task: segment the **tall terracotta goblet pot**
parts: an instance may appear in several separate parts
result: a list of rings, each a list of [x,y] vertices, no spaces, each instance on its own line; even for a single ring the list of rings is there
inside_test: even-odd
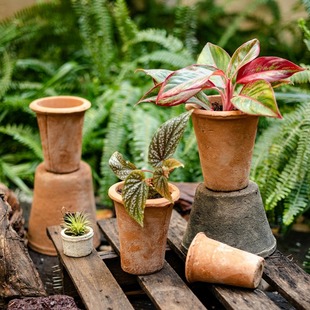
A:
[[[69,173],[78,170],[80,166],[83,122],[85,112],[91,105],[89,101],[83,98],[71,96],[53,96],[51,97],[41,98],[34,101],[30,104],[30,108],[36,113],[39,127],[42,146],[43,148],[44,162],[46,170],[55,173]]]
[[[217,283],[255,289],[260,284],[264,266],[264,258],[245,251],[243,251],[207,237],[204,233],[199,232],[193,240],[187,253],[185,274],[188,281],[193,282],[199,281],[213,283]]]
[[[238,111],[209,111],[201,109],[189,104],[186,108],[195,110],[192,114],[192,119],[197,142],[202,172],[205,186],[214,191],[226,191],[226,192],[239,190],[245,188],[249,182],[249,176],[252,157],[258,122],[258,116],[248,115]],[[210,101],[221,104],[221,100],[220,96],[211,96]]]
[[[166,247],[167,235],[173,206],[174,205],[165,198],[149,199],[146,202],[144,216],[144,226],[142,227],[133,219],[129,215],[124,207],[122,198],[120,191],[124,182],[119,182],[110,187],[109,192],[109,196],[114,202],[118,227],[119,231],[120,249],[121,266],[124,271],[131,274],[140,275],[153,273],[163,268]],[[169,184],[173,201],[179,200],[180,192],[176,186]]]

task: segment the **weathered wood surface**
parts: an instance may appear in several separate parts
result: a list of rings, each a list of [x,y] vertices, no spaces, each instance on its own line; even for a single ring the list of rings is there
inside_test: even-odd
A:
[[[229,287],[217,285],[210,285],[211,289],[223,305],[228,309],[233,309],[237,310],[244,309],[254,310],[279,309],[279,307],[272,302],[265,294],[265,293],[257,289],[255,291],[238,288]],[[186,221],[175,211],[173,211],[172,216],[170,227],[168,234],[168,242],[170,246],[178,255],[181,259],[185,261],[186,255],[182,251],[181,245],[182,239],[186,226]]]
[[[12,227],[9,221],[9,214],[11,209],[10,205],[6,202],[4,194],[0,194],[0,297],[7,298],[18,296],[45,296],[46,294],[43,284],[37,271],[31,259],[25,246],[24,241],[16,232]]]
[[[298,266],[287,258],[280,252],[276,251],[271,257],[267,258],[264,270],[263,278],[285,297],[289,301],[298,309],[309,310],[310,308],[310,275],[306,273]]]
[[[137,276],[139,283],[149,297],[158,308],[164,310],[171,310],[175,309],[178,310],[185,309],[183,310],[194,309],[206,309],[206,308],[188,287],[174,270],[166,261],[163,268],[163,269],[151,275]],[[115,219],[111,219],[107,220],[102,220],[98,222],[99,226],[102,230],[105,236],[109,241],[115,251],[119,254],[119,242],[116,221]]]
[[[63,252],[62,243],[60,233],[61,228],[58,226],[53,226],[48,228],[48,234],[55,246],[57,250],[59,258],[65,267],[75,286],[86,308],[91,310],[116,309],[133,309],[133,308],[126,296],[113,276],[94,249],[91,254],[85,257],[79,258],[72,258],[64,255]]]

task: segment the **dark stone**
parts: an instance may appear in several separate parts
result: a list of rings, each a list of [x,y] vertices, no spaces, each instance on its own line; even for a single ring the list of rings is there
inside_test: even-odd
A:
[[[10,310],[31,310],[42,309],[51,310],[69,310],[80,309],[76,305],[73,298],[69,296],[63,295],[55,295],[47,297],[30,297],[18,299],[14,299],[9,302],[7,309]]]
[[[250,182],[246,188],[238,191],[228,192],[217,192],[207,189],[202,182],[197,188],[189,220],[182,244],[184,251],[187,252],[191,242],[198,232],[204,232],[208,237],[219,241],[240,249],[265,257],[270,255],[276,250],[276,241],[272,233],[266,216],[258,186],[255,182]]]

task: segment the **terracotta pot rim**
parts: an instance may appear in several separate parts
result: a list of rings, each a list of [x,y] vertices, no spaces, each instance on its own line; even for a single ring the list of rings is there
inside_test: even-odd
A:
[[[187,110],[194,110],[193,114],[199,115],[200,117],[211,118],[236,118],[255,117],[260,117],[257,115],[250,115],[238,110],[236,111],[216,111],[206,110],[196,104],[186,104],[185,106]],[[221,102],[222,101],[220,96],[218,95],[210,95],[212,96],[208,96],[209,100],[213,102],[217,100]]]
[[[48,97],[44,97],[33,101],[30,105],[30,109],[37,113],[42,114],[63,114],[83,112],[91,107],[91,103],[86,99],[81,97],[73,96],[52,96]]]
[[[61,234],[62,238],[66,240],[66,241],[75,242],[80,242],[82,240],[86,240],[94,236],[94,232],[92,228],[93,227],[88,226],[87,227],[89,231],[85,234],[80,236],[70,236],[65,233],[65,230],[66,232],[67,228],[65,228],[61,230]]]
[[[119,203],[123,204],[123,200],[121,194],[119,194],[117,190],[124,185],[124,181],[120,182],[116,183],[109,188],[108,194],[110,198]],[[172,203],[165,198],[157,198],[155,199],[147,199],[146,202],[145,207],[163,207],[167,205]],[[177,186],[173,185],[174,184],[169,183],[169,187],[171,191],[172,198],[174,202],[178,200],[180,196],[180,191]]]

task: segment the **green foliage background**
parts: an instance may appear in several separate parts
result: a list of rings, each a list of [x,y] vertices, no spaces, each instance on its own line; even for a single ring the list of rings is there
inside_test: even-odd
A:
[[[147,147],[155,129],[166,120],[183,112],[185,107],[164,108],[147,105],[134,106],[150,85],[149,79],[140,73],[135,73],[136,68],[158,68],[175,69],[194,63],[198,53],[207,41],[220,45],[231,53],[244,42],[254,37],[261,40],[261,55],[275,55],[289,59],[297,63],[309,64],[309,50],[304,46],[309,46],[309,18],[298,23],[297,19],[288,23],[282,19],[278,1],[272,0],[256,0],[239,13],[229,13],[214,0],[202,0],[191,6],[167,6],[164,1],[146,0],[142,1],[108,0],[56,0],[46,3],[41,3],[21,11],[11,18],[0,21],[0,143],[0,180],[9,186],[30,194],[33,187],[35,168],[43,159],[36,118],[29,108],[30,102],[40,97],[56,95],[73,95],[87,98],[93,104],[85,116],[83,136],[83,160],[91,165],[94,179],[95,191],[104,205],[111,205],[106,192],[116,180],[107,163],[112,153],[117,150],[141,168],[147,166]],[[300,87],[285,87],[277,94],[281,111],[285,113],[295,113],[284,122],[275,124],[272,120],[260,119],[259,140],[256,148],[258,155],[263,148],[265,156],[256,157],[252,177],[261,187],[264,202],[271,200],[270,193],[275,193],[271,207],[267,204],[270,221],[285,226],[291,225],[298,215],[306,212],[309,208],[309,169],[308,153],[301,159],[301,144],[305,141],[309,124],[309,89],[304,83],[309,83],[308,72],[296,78],[296,82],[303,82]],[[202,181],[194,133],[190,124],[175,156],[185,164],[185,168],[177,170],[173,176],[173,181],[197,182]],[[284,152],[300,154],[294,158],[297,176],[291,180],[290,191],[279,188],[279,182],[284,184],[286,168],[277,159]],[[279,136],[285,126],[290,130],[298,131],[297,139],[289,149],[279,148],[276,158],[267,156],[273,143],[282,143]],[[309,1],[296,1],[296,7],[309,13]],[[295,195],[298,183],[303,194],[296,205],[293,200],[287,198]],[[268,20],[254,13],[260,8],[271,16]]]

